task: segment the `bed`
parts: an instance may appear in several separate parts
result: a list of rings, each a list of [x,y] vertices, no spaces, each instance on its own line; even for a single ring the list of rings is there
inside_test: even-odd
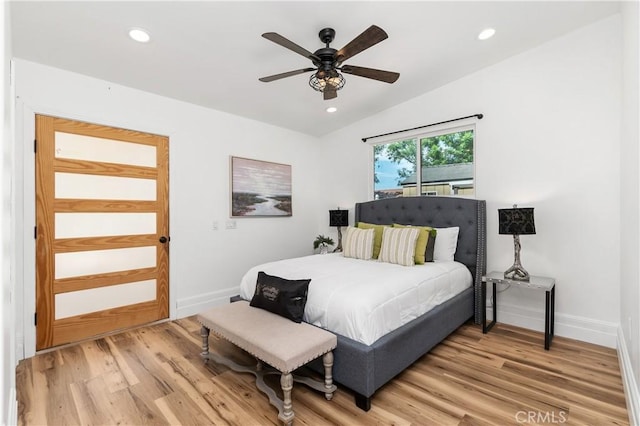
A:
[[[356,405],[367,412],[370,408],[374,392],[409,366],[464,323],[473,318],[476,323],[480,322],[480,285],[482,276],[486,271],[486,210],[485,201],[465,198],[428,196],[385,199],[355,204],[355,222],[365,222],[375,224],[425,225],[437,228],[459,227],[454,262],[437,263],[430,268],[437,270],[437,276],[466,275],[467,285],[453,290],[454,297],[442,296],[446,291],[422,298],[425,309],[411,312],[408,318],[400,325],[394,325],[392,331],[380,330],[380,321],[373,321],[373,329],[365,328],[356,335],[352,329],[359,330],[367,321],[362,318],[354,318],[355,325],[340,327],[339,323],[329,321],[332,315],[325,315],[325,324],[318,310],[309,304],[312,299],[312,291],[323,290],[314,297],[332,305],[343,303],[324,288],[331,287],[331,276],[325,277],[325,284],[309,290],[309,296],[305,310],[305,321],[327,328],[337,335],[338,345],[334,352],[333,380],[354,391]],[[344,268],[348,270],[354,260],[344,258],[340,253],[304,259],[292,259],[294,271],[298,264],[311,261],[310,272],[318,275],[321,269]],[[241,288],[244,298],[251,298],[246,288],[255,282],[253,275],[259,269],[268,269],[267,273],[278,274],[280,263],[276,263],[256,266],[245,275]],[[372,274],[394,277],[393,267],[406,268],[398,265],[384,265],[380,262],[370,261],[372,267],[378,268]],[[323,372],[322,363],[315,362],[310,365],[316,371]],[[345,300],[356,300],[355,293],[346,295]],[[383,315],[387,322],[394,323],[396,318]],[[418,298],[417,293],[407,294],[410,298]],[[440,288],[447,288],[448,277]],[[403,283],[394,283],[394,289]]]

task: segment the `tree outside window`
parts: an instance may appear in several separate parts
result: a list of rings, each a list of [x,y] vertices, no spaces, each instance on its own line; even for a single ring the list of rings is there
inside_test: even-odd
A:
[[[404,196],[409,196],[433,194],[444,195],[474,195],[474,169],[473,165],[474,157],[474,133],[472,129],[430,136],[426,135],[421,137],[384,144],[374,145],[374,199]],[[417,182],[421,182],[419,193]]]

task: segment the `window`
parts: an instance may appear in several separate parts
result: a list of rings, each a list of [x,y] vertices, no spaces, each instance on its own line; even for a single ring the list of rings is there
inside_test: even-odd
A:
[[[373,176],[374,199],[422,195],[474,195],[474,128],[472,126],[429,133],[424,133],[411,138],[374,145]]]

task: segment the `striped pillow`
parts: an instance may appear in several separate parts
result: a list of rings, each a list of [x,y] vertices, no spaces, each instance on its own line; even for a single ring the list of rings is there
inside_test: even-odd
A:
[[[420,230],[420,232],[416,242],[415,259],[414,258],[415,264],[423,264],[426,262],[434,262],[434,250],[437,231],[433,228],[425,226],[415,226],[415,228]],[[392,224],[394,228],[399,228],[412,227],[411,225]]]
[[[374,234],[373,253],[372,258],[376,259],[378,258],[381,246],[383,229],[384,228],[391,225],[381,225],[362,222],[357,222],[356,227],[363,229],[374,229]]]
[[[372,258],[374,237],[374,229],[361,229],[353,227],[347,227],[343,250],[344,257],[356,258],[358,259],[369,260]]]
[[[414,258],[416,247],[416,243],[420,230],[416,228],[385,228],[383,231],[382,244],[380,254],[378,260],[384,262],[399,264],[405,266],[411,266],[415,264]]]

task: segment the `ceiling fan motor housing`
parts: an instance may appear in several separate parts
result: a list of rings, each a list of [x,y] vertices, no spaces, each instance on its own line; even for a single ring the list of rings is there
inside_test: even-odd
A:
[[[313,61],[315,65],[319,68],[317,74],[318,78],[323,78],[328,73],[335,69],[334,64],[337,50],[329,47],[329,44],[334,40],[335,34],[335,30],[331,28],[324,28],[318,34],[321,41],[325,43],[325,47],[317,50],[313,53],[321,62]]]
[[[328,70],[334,69],[335,53],[336,55],[337,50],[329,47],[319,49],[313,53],[314,55],[321,59],[319,63],[313,62],[321,70],[330,71]]]

